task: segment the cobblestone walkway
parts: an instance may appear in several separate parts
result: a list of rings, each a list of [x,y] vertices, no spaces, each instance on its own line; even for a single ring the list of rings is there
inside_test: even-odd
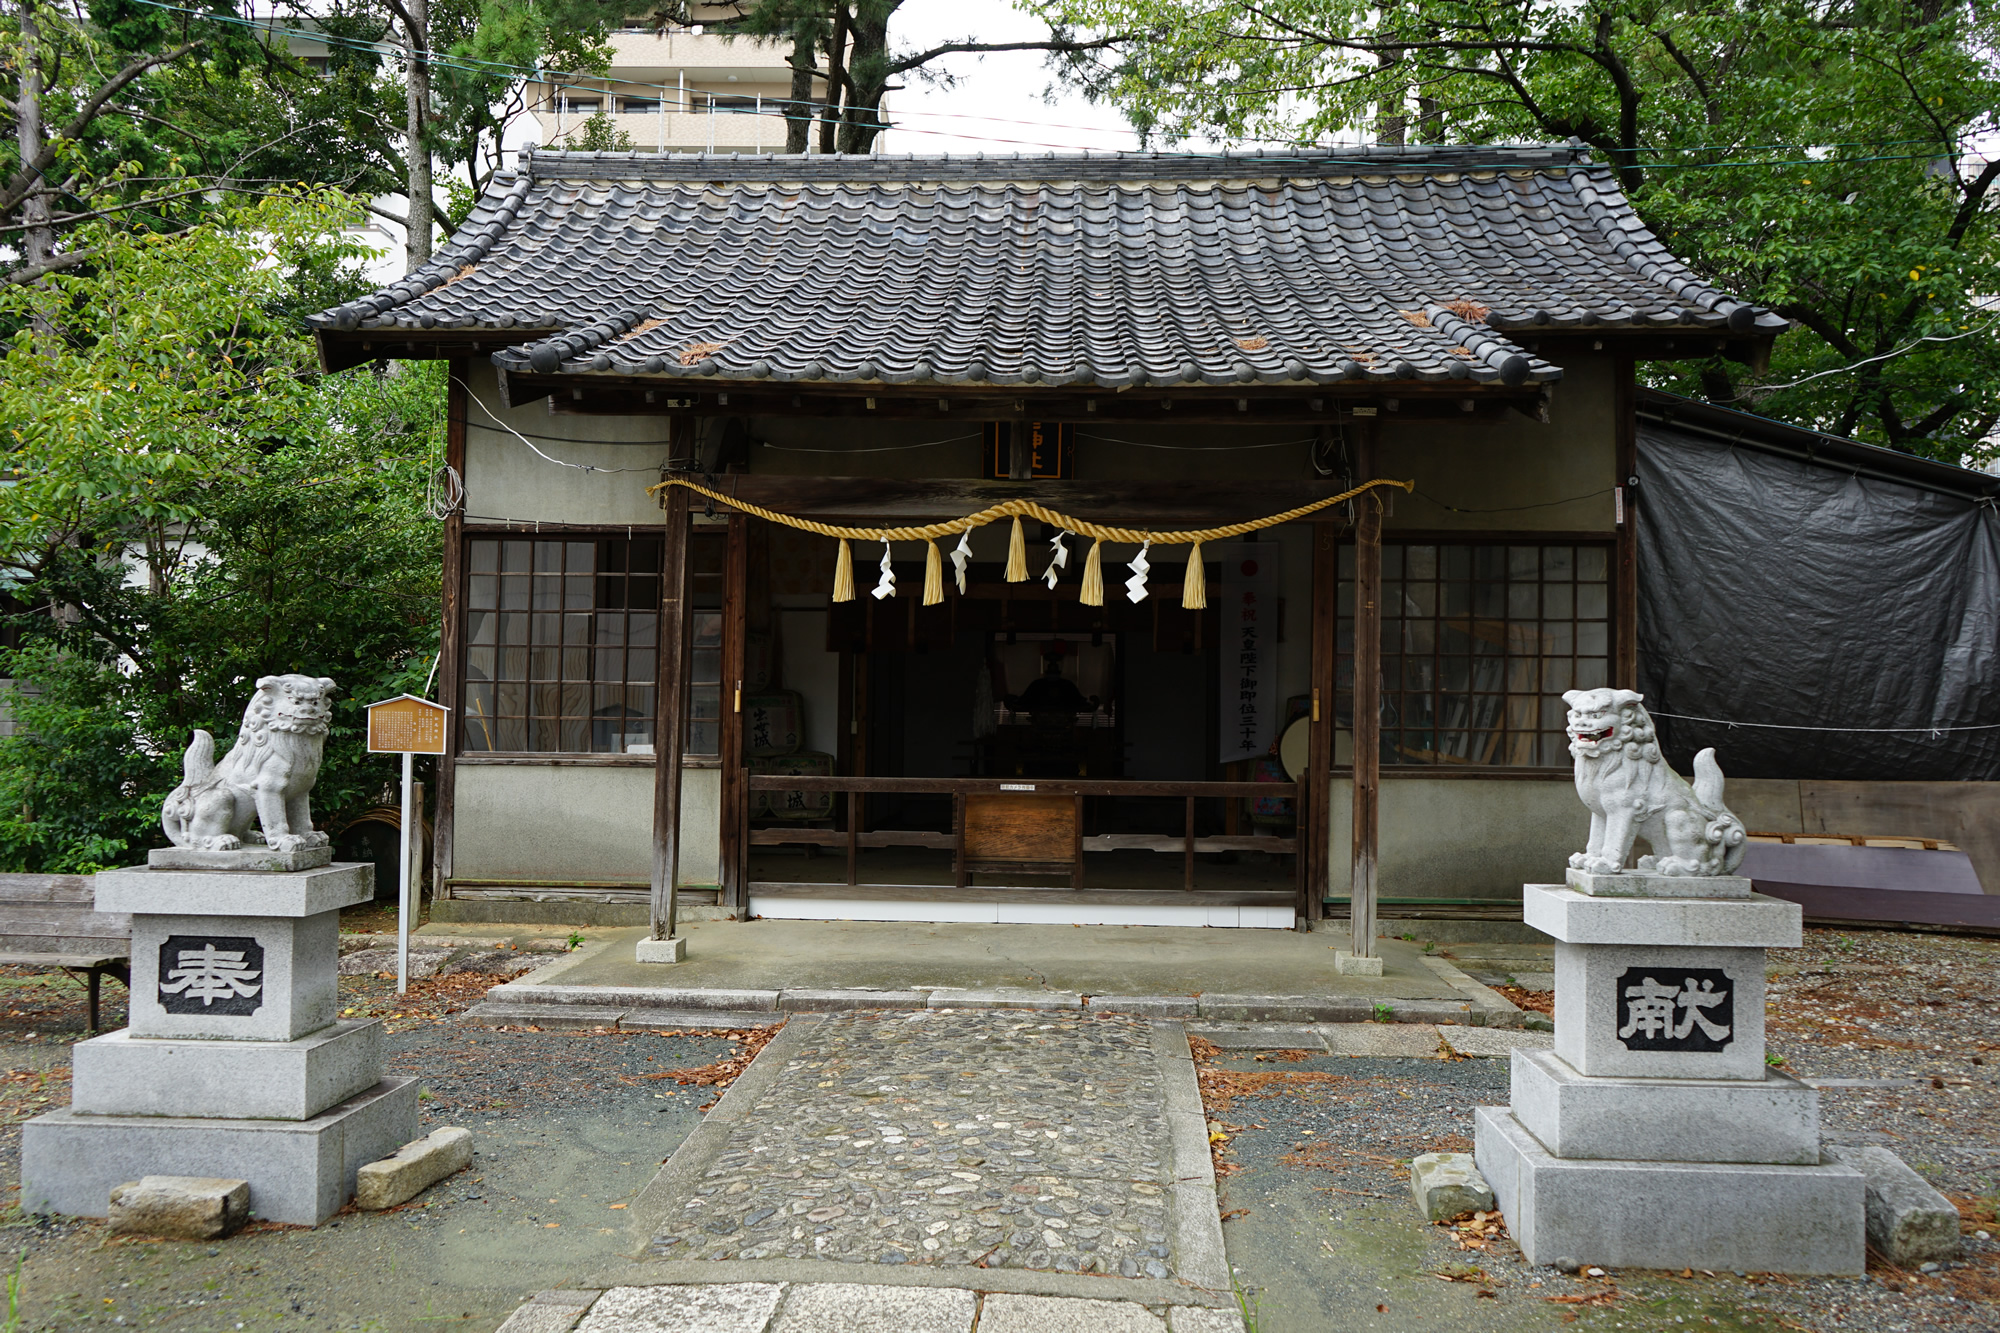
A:
[[[1172,1153],[1154,1028],[1144,1019],[1006,1011],[842,1013],[820,1018],[669,1214],[649,1247],[655,1258],[713,1260],[784,1258],[1017,1269],[1161,1279],[1177,1276],[1172,1248]]]

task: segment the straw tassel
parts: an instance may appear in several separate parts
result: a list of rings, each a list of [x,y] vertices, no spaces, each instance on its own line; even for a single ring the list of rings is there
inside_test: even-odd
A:
[[[1196,540],[1191,550],[1186,569],[1182,601],[1183,609],[1201,609],[1206,607],[1205,574],[1202,556],[1202,543]]]
[[[926,606],[935,605],[943,601],[942,555],[935,541],[927,542],[926,568],[922,604]]]
[[[1082,605],[1100,607],[1104,604],[1104,594],[1102,570],[1102,538],[1094,541],[1088,553],[1080,587],[1079,598]]]
[[[1006,582],[1024,582],[1029,578],[1025,547],[1024,529],[1019,515],[1013,517],[1005,575]]]
[[[853,558],[848,540],[842,538],[839,543],[832,598],[833,602],[853,602],[856,596],[854,580]]]

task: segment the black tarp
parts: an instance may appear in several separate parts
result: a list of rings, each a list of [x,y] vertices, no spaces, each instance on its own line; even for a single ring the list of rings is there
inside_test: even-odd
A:
[[[1773,453],[1643,419],[1638,424],[1639,684],[1653,713],[1809,728],[1795,731],[1660,718],[1659,730],[1671,763],[1685,773],[1696,750],[1713,745],[1729,776],[1839,780],[2000,780],[2000,702],[2000,516],[1995,504],[1867,474],[1851,463]],[[1870,728],[1982,726],[1987,730],[1890,732]]]

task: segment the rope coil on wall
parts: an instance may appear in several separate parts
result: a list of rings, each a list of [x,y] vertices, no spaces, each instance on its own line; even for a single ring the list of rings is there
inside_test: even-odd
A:
[[[923,606],[943,601],[941,557],[935,539],[969,531],[1004,518],[1012,519],[1005,578],[1009,583],[1029,580],[1022,517],[1032,517],[1063,532],[1093,537],[1080,594],[1082,605],[1102,606],[1101,545],[1107,541],[1131,543],[1141,548],[1127,584],[1129,599],[1135,603],[1145,597],[1146,550],[1152,545],[1192,544],[1183,590],[1183,605],[1191,610],[1207,606],[1201,545],[1280,525],[1347,501],[1380,486],[1412,491],[1415,482],[1376,478],[1345,491],[1274,515],[1208,529],[1158,532],[1096,523],[1070,516],[1028,499],[1011,499],[966,516],[931,524],[895,527],[846,527],[777,512],[676,475],[647,489],[662,500],[669,487],[680,487],[754,517],[840,541],[832,601],[845,602],[855,598],[851,541],[884,542],[882,582],[873,591],[878,599],[894,595],[894,578],[889,566],[889,542],[922,540],[928,544]],[[965,591],[964,554],[970,554],[963,539],[953,557],[960,593]]]

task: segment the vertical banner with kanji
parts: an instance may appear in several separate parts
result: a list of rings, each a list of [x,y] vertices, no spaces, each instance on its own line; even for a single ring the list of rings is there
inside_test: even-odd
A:
[[[1210,605],[1217,610],[1220,657],[1219,690],[1219,760],[1224,763],[1264,755],[1274,738],[1279,706],[1277,672],[1277,609],[1280,547],[1274,542],[1222,544],[1208,548],[1220,562],[1219,597],[1211,592]]]

